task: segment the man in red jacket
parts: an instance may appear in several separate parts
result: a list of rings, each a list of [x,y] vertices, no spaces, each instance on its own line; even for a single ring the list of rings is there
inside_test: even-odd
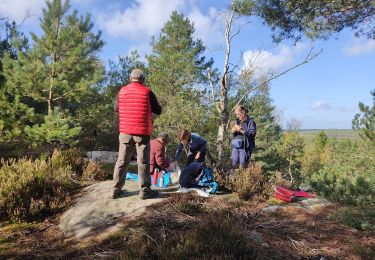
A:
[[[158,192],[151,189],[149,164],[150,160],[150,137],[152,133],[152,113],[159,115],[161,114],[161,108],[155,95],[149,88],[144,85],[145,77],[143,71],[139,69],[136,69],[131,72],[129,84],[121,88],[118,94],[115,109],[119,115],[119,152],[117,161],[114,169],[113,180],[112,198],[115,199],[121,195],[121,190],[124,185],[128,166],[135,149],[137,153],[138,174],[141,190],[139,194],[141,199],[146,199],[158,196]]]

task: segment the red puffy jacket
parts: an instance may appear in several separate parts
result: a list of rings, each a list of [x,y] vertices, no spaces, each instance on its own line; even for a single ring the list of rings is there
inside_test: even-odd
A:
[[[119,128],[119,132],[121,133],[133,135],[142,135],[151,136],[152,132],[152,116],[150,100],[150,94],[151,90],[147,87],[137,82],[133,82],[123,87],[122,87],[118,95]]]

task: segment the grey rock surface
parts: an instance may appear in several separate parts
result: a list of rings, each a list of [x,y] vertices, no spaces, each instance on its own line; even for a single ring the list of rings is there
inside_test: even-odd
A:
[[[111,191],[112,181],[104,181],[92,185],[85,188],[77,199],[74,205],[61,216],[60,221],[60,227],[66,236],[72,236],[78,239],[100,234],[101,235],[119,230],[123,225],[123,221],[138,216],[144,212],[147,206],[160,202],[166,197],[167,192],[162,193],[158,198],[145,200],[141,200],[138,195],[139,191],[138,183],[133,181],[127,181],[124,188],[128,191],[123,195],[116,199],[111,199]]]

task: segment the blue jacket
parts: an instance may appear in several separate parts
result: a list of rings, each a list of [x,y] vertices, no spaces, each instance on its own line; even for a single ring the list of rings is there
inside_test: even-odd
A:
[[[202,152],[206,150],[207,142],[207,141],[198,134],[196,133],[191,133],[191,142],[188,144],[186,145],[188,146],[190,151],[193,152],[199,151]],[[175,160],[177,161],[180,159],[180,155],[184,145],[181,143],[180,143],[177,148],[175,156]]]
[[[233,133],[233,137],[234,139],[247,137],[245,139],[245,149],[248,150],[253,150],[255,147],[256,126],[254,119],[248,116],[248,119],[245,121],[241,123],[239,119],[236,120],[236,124],[241,126],[246,131],[242,134],[241,132],[237,132],[237,131]]]

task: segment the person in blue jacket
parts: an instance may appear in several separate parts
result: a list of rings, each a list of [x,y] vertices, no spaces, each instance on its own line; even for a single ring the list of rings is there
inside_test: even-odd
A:
[[[190,188],[197,187],[198,184],[200,179],[201,178],[203,173],[203,169],[205,165],[204,162],[192,162],[182,170],[181,174],[179,178],[179,183],[181,188]]]
[[[232,150],[231,154],[232,166],[235,169],[239,167],[242,168],[246,167],[249,163],[252,152],[255,147],[256,125],[254,119],[247,115],[248,111],[244,106],[240,105],[235,107],[234,112],[237,118],[236,120],[236,124],[233,125],[232,130],[233,138],[231,142],[231,146]]]
[[[175,160],[179,161],[182,150],[185,145],[189,150],[188,155],[187,153],[187,158],[186,167],[190,164],[195,161],[198,162],[203,162],[205,161],[207,146],[207,141],[197,133],[191,133],[191,132],[187,130],[183,130],[181,133],[179,138],[180,142],[176,151]]]

